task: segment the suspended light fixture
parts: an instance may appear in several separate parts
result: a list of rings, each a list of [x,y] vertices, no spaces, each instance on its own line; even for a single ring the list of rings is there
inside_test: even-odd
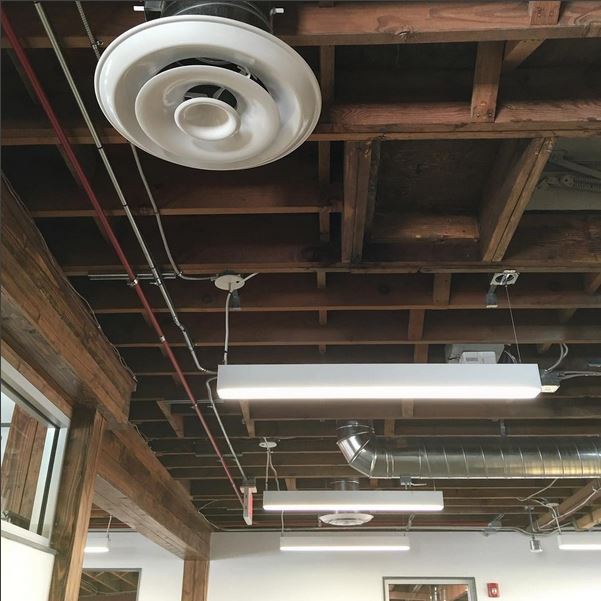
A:
[[[100,107],[111,124],[130,142],[149,153],[168,161],[189,167],[212,170],[244,169],[272,162],[290,153],[306,140],[316,125],[321,109],[321,96],[318,83],[310,67],[296,51],[270,33],[270,20],[251,2],[222,2],[169,2],[161,17],[133,28],[115,39],[102,54],[95,73],[95,90]]]
[[[282,535],[280,539],[280,551],[310,551],[314,552],[335,551],[351,552],[356,551],[407,551],[411,548],[407,534],[395,533],[356,533],[338,532],[336,533],[292,534]]]
[[[108,553],[110,550],[110,528],[112,520],[112,514],[109,517],[107,528],[105,534],[105,539],[98,544],[91,545],[87,544],[84,548],[84,553],[89,554],[99,554]]]
[[[578,551],[601,551],[601,532],[560,532],[557,538],[559,550]]]
[[[532,399],[542,391],[538,366],[533,364],[319,364],[302,365],[221,365],[218,369],[217,391],[221,399],[235,400],[288,399]]]
[[[444,507],[442,491],[403,491],[381,490],[319,490],[317,491],[264,491],[263,498],[263,510],[270,511],[317,512],[322,511],[371,511],[394,512],[426,512],[441,511]]]

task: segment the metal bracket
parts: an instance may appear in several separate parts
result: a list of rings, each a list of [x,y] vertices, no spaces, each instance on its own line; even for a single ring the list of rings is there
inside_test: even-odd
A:
[[[254,478],[248,480],[243,483],[240,489],[243,494],[243,519],[247,525],[252,526],[253,522],[253,494],[257,492],[256,482]]]
[[[494,274],[490,282],[490,286],[486,296],[486,308],[498,308],[498,301],[496,293],[497,287],[502,286],[506,287],[515,284],[520,274],[518,271],[509,269],[502,272],[498,272]]]

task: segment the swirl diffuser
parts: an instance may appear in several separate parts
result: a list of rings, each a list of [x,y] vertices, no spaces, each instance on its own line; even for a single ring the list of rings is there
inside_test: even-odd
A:
[[[249,168],[272,162],[290,153],[306,140],[316,125],[321,110],[321,96],[318,83],[311,69],[298,53],[272,34],[250,24],[232,19],[208,15],[182,15],[155,19],[131,29],[114,40],[103,53],[95,74],[95,88],[98,101],[107,119],[130,142],[149,153],[168,161],[193,168],[213,170],[232,170]]]

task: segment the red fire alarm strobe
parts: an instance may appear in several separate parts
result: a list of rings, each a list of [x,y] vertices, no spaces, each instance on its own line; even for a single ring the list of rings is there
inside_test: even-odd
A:
[[[500,596],[500,592],[498,583],[487,583],[487,587],[488,595],[489,598],[499,598]]]

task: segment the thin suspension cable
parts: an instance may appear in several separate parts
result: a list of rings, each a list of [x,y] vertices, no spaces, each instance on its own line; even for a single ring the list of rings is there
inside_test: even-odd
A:
[[[211,386],[211,383],[217,379],[213,377],[206,380],[206,386],[208,397],[214,413],[224,437],[240,473],[244,481],[248,481],[246,475],[241,465],[237,455],[233,447],[230,439],[224,426],[219,413],[215,404]]]
[[[0,13],[3,30],[11,45],[20,64],[32,85],[40,104],[45,112],[75,174],[95,210],[100,226],[113,248],[130,279],[132,286],[140,301],[151,325],[154,329],[166,354],[187,394],[212,446],[220,461],[237,498],[242,505],[242,497],[205,419],[198,407],[195,397],[151,307],[119,242],[86,175],[62,126],[15,32],[3,6],[0,6]],[[40,5],[36,3],[36,9],[58,56],[64,61],[52,30]]]
[[[225,305],[225,334],[224,343],[223,364],[227,365],[228,361],[229,339],[229,310],[232,293],[230,290],[227,295]]]
[[[518,501],[523,502],[527,501],[536,497],[550,488],[556,484],[559,479],[560,478],[555,478],[552,482],[543,488],[528,496],[524,498],[516,498]]]
[[[511,320],[516,347],[519,363],[522,363],[522,359],[518,339],[517,332],[515,324],[514,317],[511,304],[509,291],[507,285],[505,285],[505,289],[507,298],[508,306]]]

